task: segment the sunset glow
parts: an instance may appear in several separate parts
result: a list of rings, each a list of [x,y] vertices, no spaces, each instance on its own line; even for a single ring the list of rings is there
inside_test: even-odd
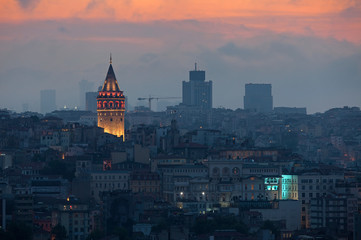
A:
[[[104,80],[102,74],[109,52],[113,52],[115,71],[119,72],[120,84],[131,104],[136,104],[136,98],[152,95],[164,95],[161,86],[171,90],[170,96],[179,96],[180,84],[196,60],[203,69],[213,69],[208,73],[219,93],[214,98],[215,105],[236,108],[241,107],[243,85],[249,82],[263,82],[272,83],[279,102],[285,102],[293,106],[315,106],[310,111],[321,111],[333,106],[361,103],[359,95],[361,68],[361,0],[222,0],[181,0],[64,0],[60,1],[46,0],[0,0],[0,58],[1,100],[6,101],[12,97],[8,93],[19,84],[33,86],[36,82],[44,88],[56,88],[65,94],[58,94],[63,106],[74,104],[77,80],[88,79],[96,86]],[[33,87],[30,95],[24,86],[21,102],[31,101],[31,108],[38,108],[38,102],[31,96],[37,96],[39,90]],[[22,108],[20,102],[10,106],[16,109]],[[341,87],[344,95],[339,94]]]
[[[0,0],[0,21],[4,23],[17,23],[25,21],[64,20],[76,21],[80,19],[92,21],[110,21],[141,22],[195,20],[206,22],[222,21],[229,24],[228,29],[233,25],[237,26],[241,24],[247,27],[266,29],[277,32],[290,32],[298,34],[312,34],[324,37],[333,37],[337,39],[346,39],[353,42],[360,42],[361,36],[361,6],[360,1],[347,1],[323,0],[319,1],[307,0],[281,0],[277,1],[265,0],[254,1],[248,0],[239,1],[225,0],[221,3],[217,0],[199,1],[184,0],[180,2],[176,1],[154,0],[126,0],[122,1],[112,0],[81,0],[73,1],[69,0],[59,1],[35,0]],[[221,30],[227,33],[227,28]],[[237,32],[232,31],[235,36]]]
[[[346,10],[360,7],[357,1],[346,1],[324,0],[319,1],[305,0],[281,0],[277,1],[269,0],[260,0],[256,1],[248,0],[239,1],[225,0],[221,2],[217,0],[198,1],[184,0],[180,2],[176,1],[156,0],[126,0],[122,1],[112,0],[80,0],[76,1],[66,0],[61,1],[33,0],[1,0],[1,21],[30,20],[38,19],[42,20],[78,18],[83,19],[101,19],[135,21],[171,20],[192,19],[222,18],[246,16],[300,16],[335,15],[339,14]]]

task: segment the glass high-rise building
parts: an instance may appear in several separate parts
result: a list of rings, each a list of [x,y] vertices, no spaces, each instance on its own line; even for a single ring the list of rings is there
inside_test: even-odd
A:
[[[212,81],[205,81],[205,71],[197,70],[197,64],[195,64],[195,69],[189,72],[189,82],[183,81],[182,103],[189,106],[196,106],[200,107],[204,109],[212,109]]]

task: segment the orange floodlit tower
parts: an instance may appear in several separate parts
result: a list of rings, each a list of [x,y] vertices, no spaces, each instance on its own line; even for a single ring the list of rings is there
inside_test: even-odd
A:
[[[105,132],[115,135],[124,139],[124,125],[125,103],[125,98],[122,91],[119,88],[114,72],[112,65],[112,58],[110,55],[110,65],[102,88],[98,95],[97,100],[98,127],[104,128]]]

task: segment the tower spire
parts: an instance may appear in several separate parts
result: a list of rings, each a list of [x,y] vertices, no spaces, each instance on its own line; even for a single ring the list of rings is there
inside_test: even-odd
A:
[[[107,74],[106,75],[104,83],[102,89],[102,91],[107,91],[118,92],[120,91],[116,78],[112,65],[112,56],[110,53],[110,63]]]
[[[195,71],[197,71],[197,62],[195,62]]]

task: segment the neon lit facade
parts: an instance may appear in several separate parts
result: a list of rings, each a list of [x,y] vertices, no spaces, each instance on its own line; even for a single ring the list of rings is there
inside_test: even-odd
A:
[[[298,176],[296,175],[282,175],[282,199],[287,199],[298,200]]]

